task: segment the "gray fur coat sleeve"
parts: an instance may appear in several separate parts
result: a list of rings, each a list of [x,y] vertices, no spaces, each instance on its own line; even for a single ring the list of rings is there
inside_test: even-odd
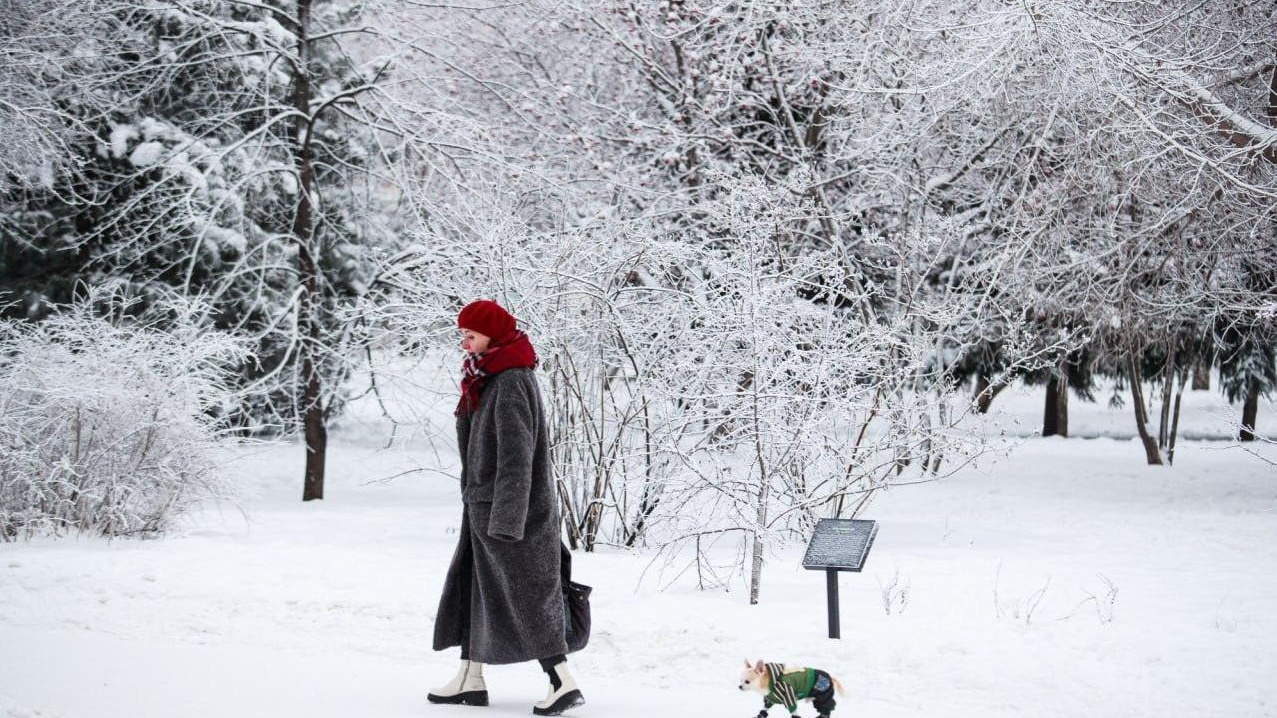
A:
[[[513,374],[496,383],[492,406],[495,425],[496,475],[494,483],[488,535],[499,540],[519,542],[524,536],[535,469],[534,462],[539,424],[536,414],[540,409],[538,398],[529,382],[534,380],[530,373],[523,375]]]

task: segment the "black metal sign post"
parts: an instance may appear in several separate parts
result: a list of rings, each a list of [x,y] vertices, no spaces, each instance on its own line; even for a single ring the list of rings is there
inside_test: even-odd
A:
[[[838,569],[832,568],[826,568],[829,638],[834,639],[840,638],[840,628],[838,582]]]
[[[840,625],[838,587],[838,572],[843,571],[861,572],[877,533],[877,523],[871,520],[841,519],[820,519],[803,560],[803,567],[810,570],[824,570],[826,575],[829,629],[829,638],[834,639],[840,638]]]

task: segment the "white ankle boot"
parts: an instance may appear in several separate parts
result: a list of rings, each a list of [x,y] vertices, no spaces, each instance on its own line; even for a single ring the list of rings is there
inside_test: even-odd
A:
[[[462,704],[476,706],[487,706],[489,701],[483,674],[483,663],[471,661],[462,661],[461,667],[457,675],[446,685],[430,692],[427,697],[431,703],[442,704]]]
[[[551,681],[551,687],[546,699],[534,706],[533,711],[534,715],[549,716],[557,716],[570,709],[584,704],[585,700],[576,682],[568,670],[566,662],[554,665],[554,670],[560,684],[557,689]]]

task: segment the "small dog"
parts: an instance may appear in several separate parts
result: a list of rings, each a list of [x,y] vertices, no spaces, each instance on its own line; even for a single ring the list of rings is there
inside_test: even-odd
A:
[[[834,694],[844,695],[843,685],[824,670],[758,661],[752,665],[746,658],[739,686],[741,691],[752,690],[763,695],[764,706],[757,718],[767,718],[768,710],[774,705],[784,705],[792,716],[797,716],[797,703],[801,700],[812,700],[820,718],[829,718],[836,705]]]

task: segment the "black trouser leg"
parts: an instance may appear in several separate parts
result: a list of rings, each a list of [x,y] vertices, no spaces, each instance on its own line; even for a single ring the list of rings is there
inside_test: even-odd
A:
[[[554,669],[559,663],[565,663],[567,659],[565,655],[560,654],[552,657],[538,659],[542,669],[548,676],[552,686],[556,690],[560,688],[562,684],[557,673]]]
[[[828,682],[828,687],[822,691],[816,691],[812,693],[813,704],[820,716],[829,716],[836,706],[836,702],[834,698],[835,690],[833,685],[832,678],[820,671],[817,679],[819,683],[821,676]]]

